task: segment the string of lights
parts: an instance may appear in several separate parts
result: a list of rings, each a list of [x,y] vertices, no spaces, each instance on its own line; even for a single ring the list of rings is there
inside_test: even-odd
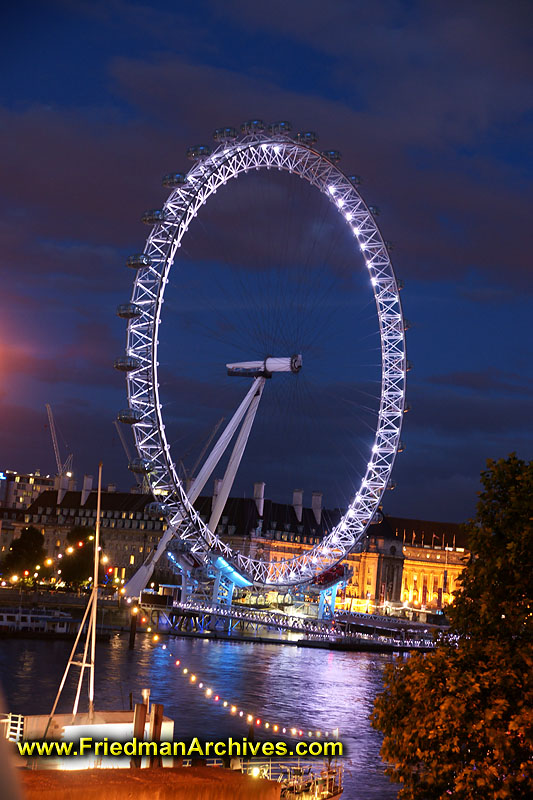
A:
[[[257,715],[246,711],[237,704],[225,699],[212,688],[202,681],[196,673],[182,663],[181,659],[176,659],[165,643],[159,648],[166,653],[181,676],[186,680],[189,685],[198,689],[204,698],[216,704],[226,710],[230,715],[240,719],[257,729],[297,739],[306,738],[310,739],[331,738],[339,738],[339,729],[335,728],[330,731],[313,730],[303,727],[291,725],[284,725],[267,720]],[[153,638],[154,643],[158,646],[159,637],[156,633]]]

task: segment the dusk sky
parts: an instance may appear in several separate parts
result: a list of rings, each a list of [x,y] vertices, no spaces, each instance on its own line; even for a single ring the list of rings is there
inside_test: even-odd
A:
[[[0,245],[3,283],[0,324],[0,469],[56,471],[44,403],[54,407],[63,457],[72,452],[78,478],[104,460],[105,480],[127,490],[133,481],[112,419],[127,404],[124,378],[111,367],[125,347],[125,324],[114,315],[117,304],[129,300],[134,274],[124,266],[128,254],[142,251],[149,229],[139,221],[144,209],[160,207],[167,198],[159,180],[167,172],[190,169],[184,152],[190,144],[211,144],[213,129],[255,118],[292,121],[293,130],[317,130],[320,149],[340,149],[342,170],[362,176],[361,194],[382,210],[378,219],[384,238],[394,241],[392,256],[397,276],[405,282],[402,298],[409,329],[408,413],[393,477],[398,487],[385,497],[385,511],[398,516],[460,522],[473,513],[484,461],[514,452],[531,460],[533,439],[531,348],[532,108],[532,4],[526,0],[453,2],[272,0],[268,4],[229,0],[223,2],[34,1],[11,4],[2,21]],[[253,481],[266,480],[268,497],[289,501],[295,488],[324,490],[324,505],[342,504],[349,495],[365,448],[378,360],[377,337],[370,296],[356,274],[346,278],[347,242],[321,197],[296,180],[247,177],[221,195],[195,228],[170,289],[161,331],[162,392],[175,456],[190,468],[219,417],[231,415],[246,385],[227,384],[224,359],[257,357],[273,317],[285,325],[278,346],[310,348],[300,384],[288,389],[275,380],[235,493],[251,495]],[[283,274],[296,293],[305,273],[308,294],[304,330],[287,318],[282,304],[287,291],[276,279]],[[255,315],[244,307],[249,293],[270,298]],[[346,436],[353,421],[353,441]]]

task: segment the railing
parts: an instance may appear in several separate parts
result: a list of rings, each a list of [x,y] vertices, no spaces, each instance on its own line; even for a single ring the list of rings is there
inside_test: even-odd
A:
[[[316,758],[312,760],[298,759],[287,761],[235,759],[239,764],[232,768],[254,777],[274,781],[282,785],[281,796],[282,800],[291,800],[295,798],[309,800],[317,798],[323,800],[340,795],[342,791],[344,766],[342,762],[337,760],[332,762]],[[206,766],[223,767],[222,759],[205,759]],[[189,758],[184,758],[182,763],[185,767],[192,766],[193,760]]]
[[[231,619],[237,622],[250,623],[304,634],[309,641],[328,641],[361,642],[385,644],[403,649],[434,648],[434,642],[432,637],[413,634],[405,636],[391,628],[390,634],[367,632],[360,632],[354,633],[334,628],[331,622],[317,621],[286,615],[271,611],[254,611],[243,608],[226,607],[210,604],[203,604],[191,602],[180,603],[175,601],[173,605],[174,611],[191,614],[195,614]]]
[[[24,729],[24,716],[19,714],[9,714],[0,714],[0,729],[2,737],[12,742],[22,741]]]

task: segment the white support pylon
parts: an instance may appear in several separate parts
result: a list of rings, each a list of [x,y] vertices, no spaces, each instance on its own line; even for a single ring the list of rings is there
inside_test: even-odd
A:
[[[263,377],[257,377],[253,382],[245,397],[218,440],[199,472],[188,493],[189,501],[193,504],[200,494],[227,448],[239,425],[249,410],[254,403],[257,410],[258,399],[256,401],[258,390],[260,398],[265,381]],[[125,586],[125,595],[131,597],[138,597],[149,582],[157,563],[166,550],[168,545],[178,530],[181,522],[179,517],[165,532],[159,542],[157,548],[153,551],[130,579]],[[251,418],[250,427],[255,415],[255,411]],[[244,444],[245,446],[249,433],[249,429]],[[231,489],[232,481],[228,489],[228,494]]]

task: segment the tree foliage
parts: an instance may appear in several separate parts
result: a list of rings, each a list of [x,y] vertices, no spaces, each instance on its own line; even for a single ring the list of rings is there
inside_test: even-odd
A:
[[[44,542],[44,536],[38,529],[33,526],[22,529],[20,536],[12,541],[11,547],[1,564],[3,573],[7,577],[13,574],[20,574],[27,570],[33,575],[36,565],[41,565],[45,557]]]
[[[381,753],[392,781],[401,782],[400,800],[443,800],[451,797],[461,800],[515,800],[532,797],[533,787],[533,569],[533,463],[525,463],[512,455],[507,459],[489,463],[484,473],[476,518],[467,525],[472,558],[462,577],[462,590],[456,594],[450,613],[452,621],[451,635],[442,639],[435,651],[426,655],[416,654],[387,668],[384,692],[377,697],[371,723],[385,734]]]
[[[462,575],[462,591],[457,593],[449,612],[453,628],[460,634],[486,638],[487,636],[512,641],[516,645],[520,640],[533,638],[533,618],[531,611],[533,600],[533,461],[528,464],[512,454],[508,459],[495,462],[490,459],[481,477],[483,489],[479,496],[476,519],[467,523],[469,546],[473,555],[471,563]]]
[[[94,529],[85,527],[75,526],[67,533],[67,541],[69,546],[73,548],[73,552],[69,554],[68,550],[61,563],[61,576],[67,585],[78,586],[88,582],[93,575],[94,567]]]

